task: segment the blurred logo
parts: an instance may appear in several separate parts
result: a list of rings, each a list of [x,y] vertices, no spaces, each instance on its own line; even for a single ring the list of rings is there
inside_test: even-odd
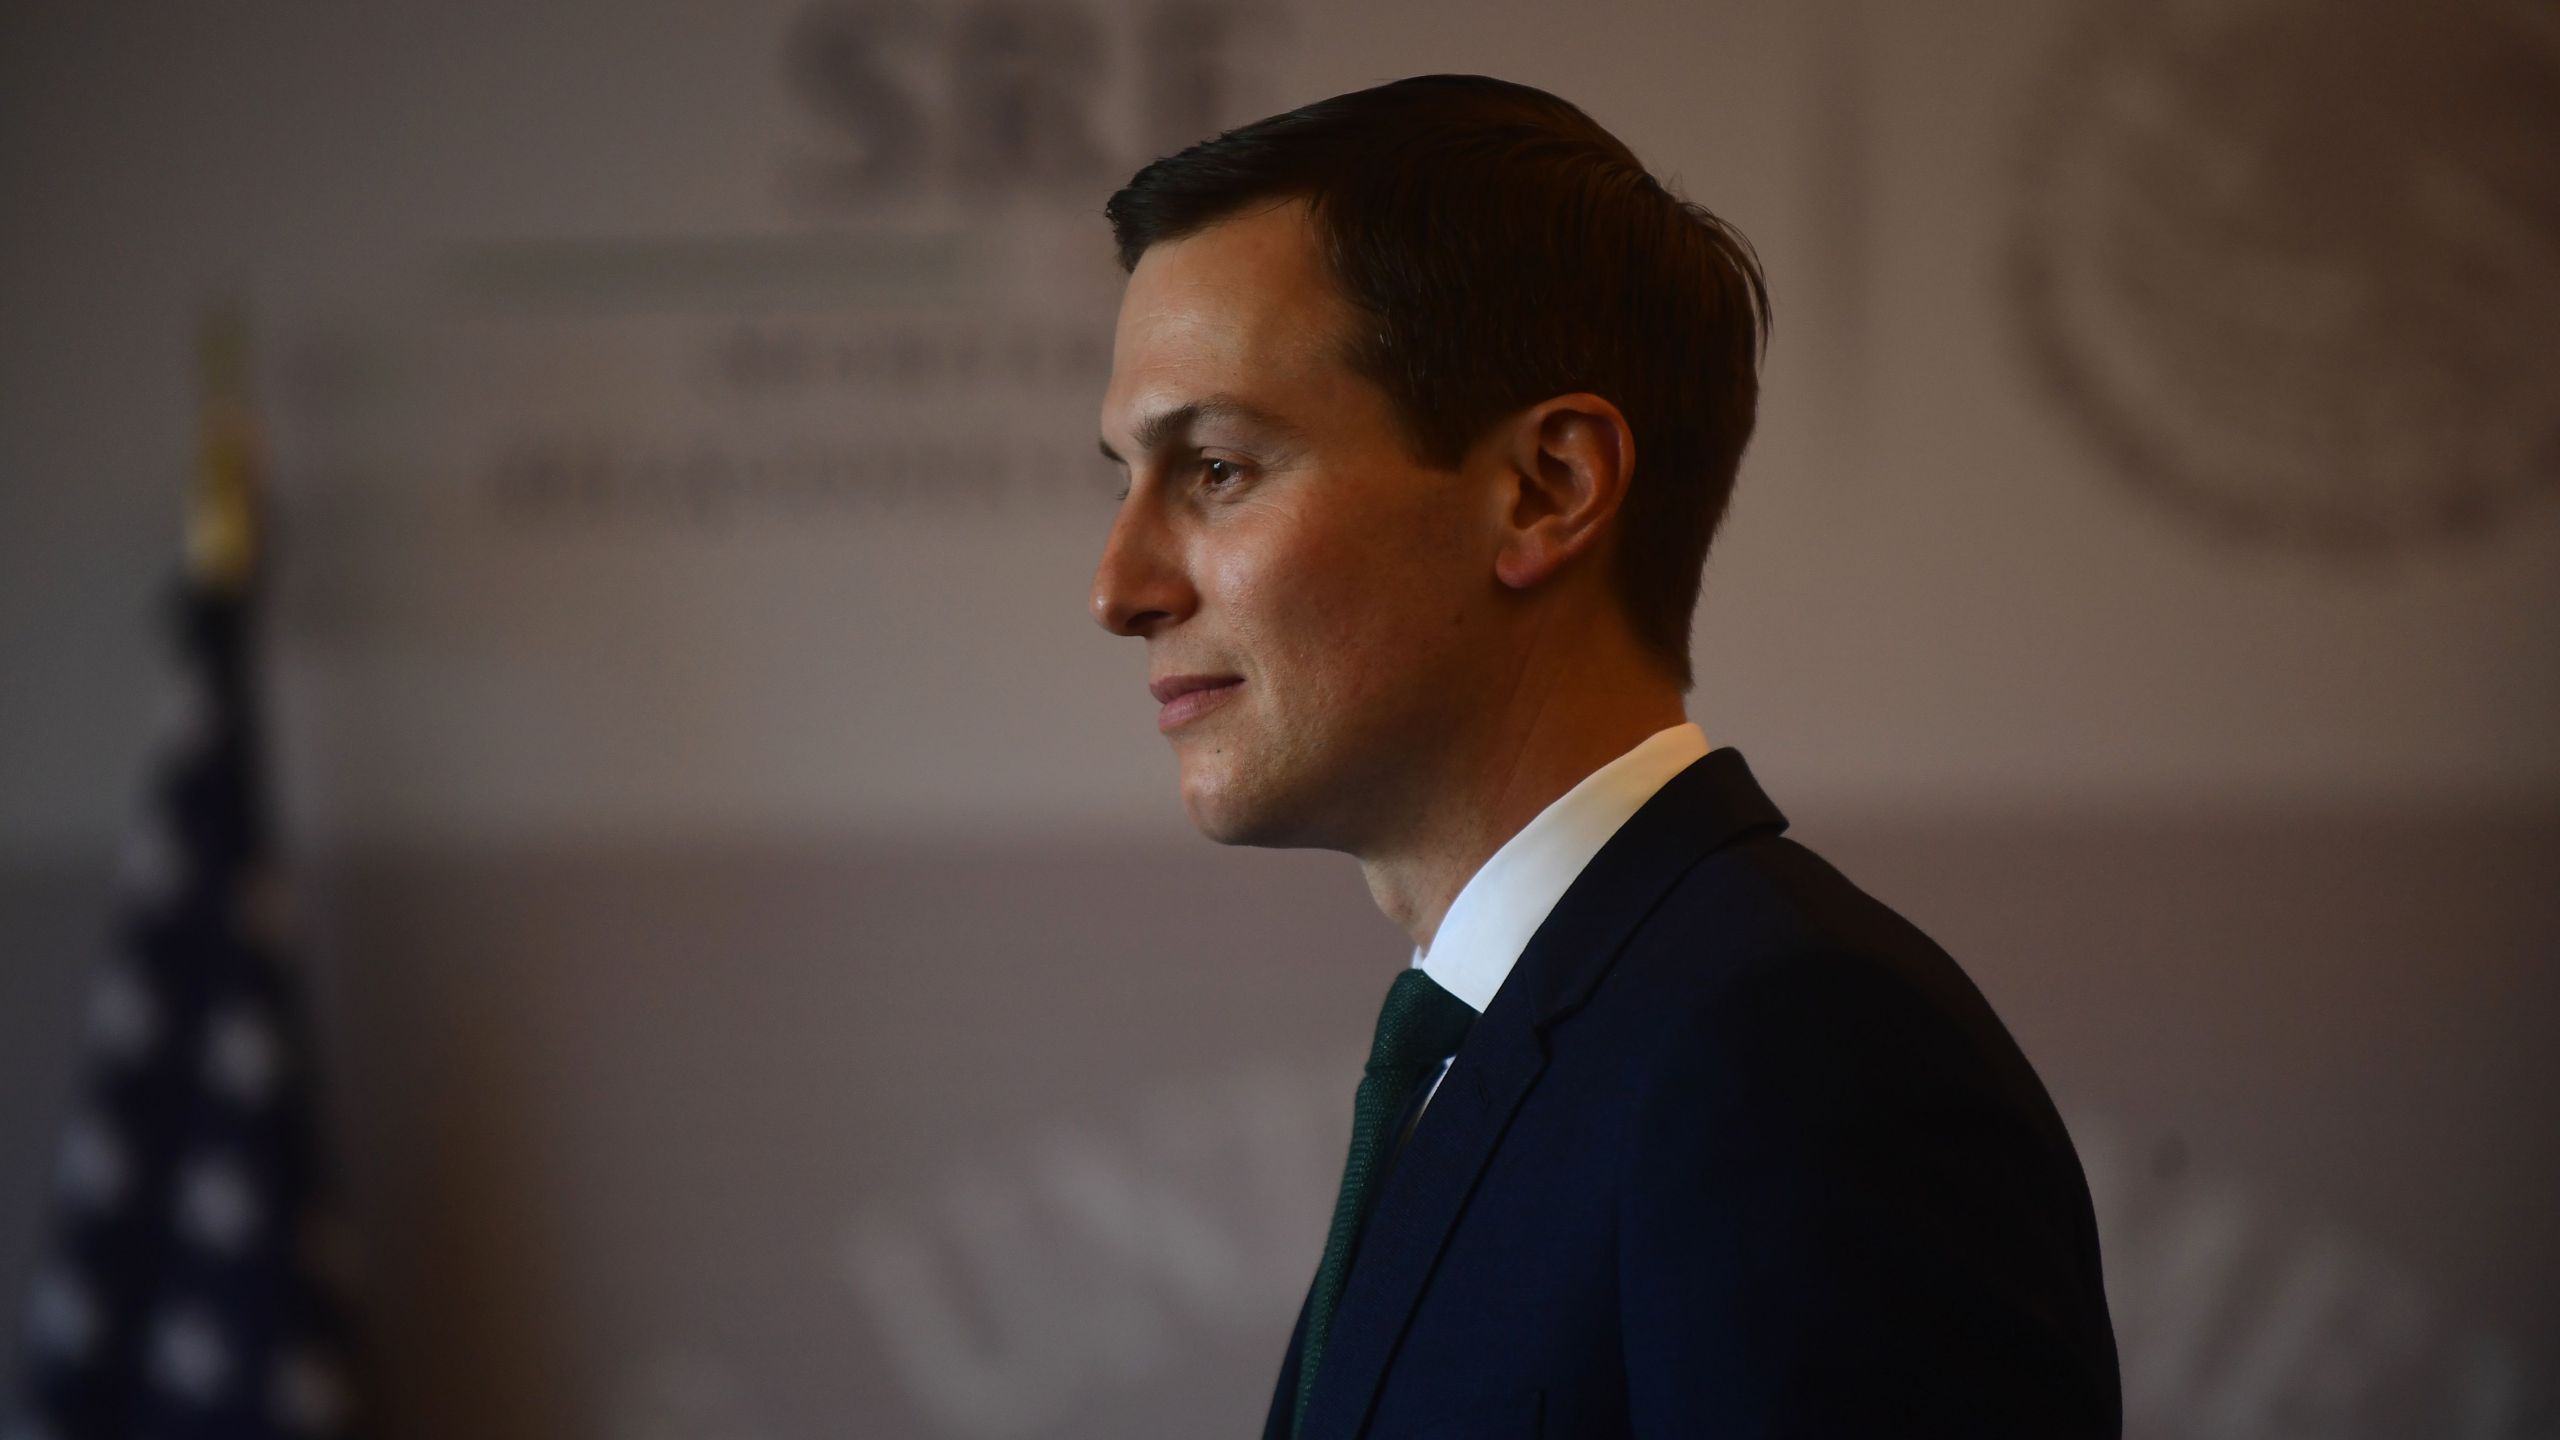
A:
[[[2229,539],[2368,554],[2483,531],[2560,478],[2560,116],[2560,14],[2516,0],[2470,0],[2438,6],[2269,0],[2159,5],[2106,2],[2089,16],[2049,74],[2031,122],[2009,277],[2021,325],[2042,377],[2127,475],[2192,521]]]
[[[785,73],[810,137],[786,159],[786,188],[795,203],[817,210],[853,211],[940,194],[979,200],[1000,196],[1047,198],[1086,213],[1144,162],[1278,107],[1256,82],[1271,75],[1284,28],[1276,11],[1256,4],[1176,0],[1104,9],[1057,0],[990,0],[951,9],[900,0],[816,4],[801,14],[785,40]]]

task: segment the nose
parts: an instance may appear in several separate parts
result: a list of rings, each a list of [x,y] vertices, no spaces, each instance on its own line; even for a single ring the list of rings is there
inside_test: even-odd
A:
[[[1098,565],[1090,598],[1090,609],[1097,623],[1115,635],[1143,637],[1186,618],[1196,606],[1196,596],[1165,528],[1147,505],[1133,497],[1116,516]]]

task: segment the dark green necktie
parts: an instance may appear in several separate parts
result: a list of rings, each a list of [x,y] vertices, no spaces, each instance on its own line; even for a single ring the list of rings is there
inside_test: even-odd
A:
[[[1358,1235],[1366,1219],[1381,1162],[1387,1149],[1387,1129],[1417,1085],[1437,1071],[1440,1061],[1455,1052],[1477,1013],[1417,968],[1407,968],[1393,981],[1378,1019],[1372,1053],[1356,1093],[1351,1145],[1323,1256],[1311,1296],[1297,1387],[1293,1435],[1301,1426]]]

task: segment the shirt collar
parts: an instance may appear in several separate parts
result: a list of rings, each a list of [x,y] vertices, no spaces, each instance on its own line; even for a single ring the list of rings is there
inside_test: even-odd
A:
[[[1480,1013],[1485,1010],[1532,937],[1565,892],[1607,840],[1667,782],[1709,751],[1700,726],[1685,723],[1661,730],[1597,770],[1551,803],[1480,866],[1453,901],[1427,950],[1416,948],[1412,964]]]

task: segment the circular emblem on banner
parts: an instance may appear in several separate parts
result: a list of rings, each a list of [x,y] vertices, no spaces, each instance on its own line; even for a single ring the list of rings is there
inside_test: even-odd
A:
[[[2159,5],[2109,2],[2094,10],[2059,56],[2030,119],[2010,279],[2021,325],[2041,376],[2129,477],[2194,521],[2231,538],[2350,552],[2394,548],[2485,528],[2560,483],[2560,14],[2515,0],[2409,5],[2370,0],[2247,0]]]

